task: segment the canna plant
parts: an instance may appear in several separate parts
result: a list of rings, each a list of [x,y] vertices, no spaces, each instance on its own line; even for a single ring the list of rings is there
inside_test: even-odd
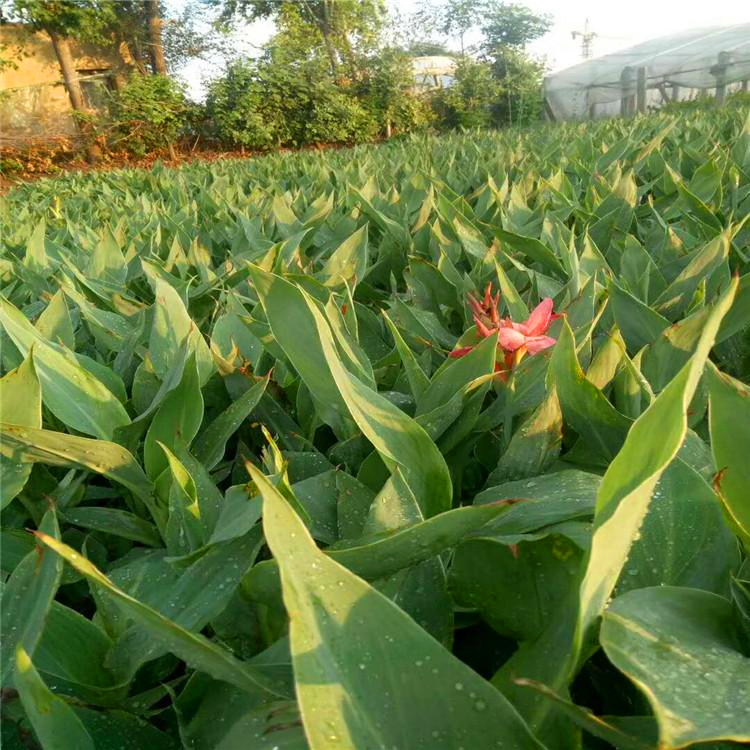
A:
[[[186,748],[194,750],[486,748],[566,750],[731,747],[750,742],[750,519],[747,462],[750,416],[750,119],[738,109],[698,113],[401,139],[354,149],[64,177],[16,187],[3,198],[0,267],[0,508],[2,744],[10,748]]]

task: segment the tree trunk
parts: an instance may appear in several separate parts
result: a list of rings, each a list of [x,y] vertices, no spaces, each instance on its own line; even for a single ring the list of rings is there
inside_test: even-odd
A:
[[[116,46],[123,70],[130,74],[134,69],[143,75],[147,75],[147,69],[143,62],[135,52],[128,40],[122,33],[117,38]]]
[[[162,24],[161,5],[160,0],[145,0],[145,6],[148,23],[148,27],[150,47],[150,55],[153,72],[160,75],[167,75],[167,68],[163,50],[162,33]]]
[[[74,118],[77,128],[85,141],[87,135],[86,130],[79,119],[75,117],[75,113],[85,113],[85,107],[83,93],[74,63],[68,39],[60,36],[55,32],[50,31],[49,33],[59,64],[74,114]],[[95,163],[101,155],[100,149],[95,144],[87,142],[85,147],[89,163]]]
[[[320,29],[330,62],[332,76],[336,77],[337,67],[337,63],[335,51],[330,37],[331,27],[330,10],[328,6],[328,2],[325,0],[322,5],[323,17]]]

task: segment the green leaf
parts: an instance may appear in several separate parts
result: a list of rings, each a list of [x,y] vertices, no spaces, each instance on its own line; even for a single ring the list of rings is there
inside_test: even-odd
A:
[[[0,378],[0,422],[39,429],[42,424],[42,407],[41,389],[30,354],[20,366]],[[32,466],[19,461],[6,454],[7,449],[4,445],[0,450],[0,471],[2,478],[0,485],[0,510],[6,507],[23,488],[27,481],[31,472]],[[0,438],[4,439],[4,433],[0,433]]]
[[[36,532],[39,539],[65,560],[79,573],[91,582],[100,586],[115,600],[124,613],[148,631],[151,637],[164,648],[174,653],[192,667],[250,692],[272,695],[284,695],[276,683],[262,671],[238,660],[230,652],[199,634],[190,632],[150,607],[132,597],[117,587],[89,561],[67,545],[42,532]]]
[[[496,503],[455,509],[418,523],[372,537],[362,537],[345,546],[329,547],[326,551],[326,555],[355,574],[370,581],[386,578],[402,570],[422,563],[456,544],[467,535],[479,529],[508,510],[509,505],[501,501]],[[273,597],[278,591],[278,568],[275,561],[263,561],[252,568],[243,581],[243,587],[249,596],[264,599]]]
[[[5,300],[0,297],[0,321],[11,339],[24,357],[32,350],[35,369],[41,385],[44,404],[67,426],[83,433],[110,440],[116,429],[129,423],[130,419],[121,403],[103,383],[81,366],[71,351],[45,341],[18,310]]]
[[[510,535],[526,533],[567,520],[593,516],[596,498],[602,480],[598,475],[576,470],[568,470],[549,473],[525,480],[514,481],[485,489],[474,498],[475,505],[509,500],[514,501],[508,512],[488,525],[488,529],[494,534]]]
[[[576,355],[575,340],[573,333],[566,321],[563,326],[559,339],[554,348],[548,374],[548,383],[556,389],[565,420],[573,427],[592,449],[606,459],[610,459],[615,456],[622,446],[631,423],[629,419],[616,410],[597,387],[587,380]]]
[[[557,276],[565,278],[566,274],[561,262],[548,247],[537,239],[517,234],[497,228],[492,228],[496,236],[514,250],[521,252],[527,259],[538,263]]]
[[[730,245],[731,231],[727,229],[693,254],[689,263],[677,277],[657,299],[655,305],[660,314],[672,320],[676,320],[678,316],[687,309],[700,282],[707,277],[726,260],[729,253]]]
[[[541,683],[521,678],[515,681],[517,685],[533,689],[554,703],[557,709],[563,713],[584,730],[608,743],[618,750],[653,750],[653,745],[642,741],[621,731],[618,727],[595,715],[587,709],[579,706],[561,697]]]
[[[100,474],[124,486],[145,503],[155,520],[160,524],[160,516],[153,503],[153,486],[131,453],[119,445],[103,440],[95,440],[52,431],[18,427],[14,425],[0,424],[0,448],[3,456],[16,463],[41,463],[53,466],[77,467]]]
[[[750,444],[750,387],[719,371],[712,363],[708,365],[708,381],[710,398],[709,419],[712,453],[719,472],[715,482],[715,486],[733,528],[743,541],[746,548],[750,551],[750,464],[746,450]]]
[[[36,734],[44,750],[69,750],[73,747],[82,750],[95,750],[94,742],[81,721],[68,703],[51,692],[44,683],[34,667],[30,657],[23,647],[18,647],[15,659],[15,684],[27,715]]]
[[[562,414],[556,392],[553,387],[535,411],[524,421],[513,435],[507,449],[501,456],[496,466],[487,478],[487,485],[492,486],[499,483],[531,477],[543,474],[559,455],[562,439],[563,423]]]
[[[239,538],[208,547],[205,552],[179,572],[157,553],[150,560],[142,556],[115,568],[110,572],[114,583],[121,582],[127,593],[155,610],[181,628],[198,632],[224,611],[243,577],[254,563],[261,543],[260,527]],[[140,665],[162,655],[166,650],[165,644],[154,639],[152,629],[126,611],[127,627],[117,622],[119,635],[107,659],[107,665],[132,677]]]
[[[144,445],[144,466],[149,477],[154,480],[168,467],[168,460],[159,444],[160,442],[173,451],[178,440],[189,446],[198,431],[203,418],[203,399],[200,387],[199,376],[195,360],[192,355],[185,366],[179,386],[170,391],[156,412],[147,432]]]
[[[348,371],[343,365],[336,350],[328,324],[309,298],[306,302],[312,314],[322,352],[335,384],[353,419],[378,452],[386,465],[394,468],[398,467],[426,518],[450,508],[452,493],[452,486],[448,468],[442,455],[422,427],[382,396],[368,387]]]
[[[33,654],[44,629],[48,612],[57,591],[62,573],[62,562],[55,556],[42,556],[41,561],[37,550],[33,550],[24,557],[3,586],[0,614],[0,647],[3,685],[7,685],[14,663],[16,648],[21,648],[28,654]],[[39,528],[58,540],[60,534],[55,513],[50,510],[44,516]]]
[[[49,303],[36,322],[35,327],[41,336],[48,340],[62,345],[71,350],[75,350],[75,335],[63,292],[59,290],[52,298]]]
[[[722,595],[727,595],[730,574],[737,566],[739,559],[736,541],[725,523],[714,493],[699,473],[677,458],[670,464],[656,485],[651,503],[618,582],[616,591],[618,596],[629,590],[660,585],[673,585],[704,589]]]
[[[726,599],[704,591],[673,587],[656,587],[636,590],[615,599],[605,612],[601,632],[601,643],[610,661],[642,689],[651,704],[659,726],[660,747],[683,747],[692,743],[725,740],[741,743],[750,742],[750,659],[743,654],[730,603]]]
[[[403,338],[398,329],[385,312],[383,312],[383,316],[393,337],[395,345],[405,369],[406,375],[410,388],[415,399],[419,399],[428,387],[431,382],[420,365],[416,357]]]
[[[273,274],[266,273],[257,267],[251,267],[251,277],[269,321],[275,339],[300,375],[313,396],[319,416],[343,437],[350,436],[352,429],[347,425],[348,414],[341,395],[332,376],[320,343],[320,336],[315,322],[314,313],[317,309],[313,303],[307,304],[301,289]]]
[[[522,641],[536,638],[566,602],[567,593],[576,583],[583,553],[568,538],[550,532],[550,536],[534,541],[521,541],[512,548],[505,541],[486,538],[469,539],[459,545],[455,551],[449,578],[451,591],[458,606],[478,611],[486,622],[498,633]]]
[[[364,278],[368,264],[368,224],[364,224],[343,242],[331,255],[326,261],[320,273],[322,279],[326,286],[337,287],[348,283],[352,288]]]
[[[239,428],[259,402],[268,384],[268,379],[264,379],[251,387],[235,400],[204,429],[200,433],[196,439],[193,448],[194,457],[209,470],[213,469],[223,456],[226,448],[226,443]]]
[[[438,740],[452,747],[480,747],[499,742],[514,748],[541,748],[516,713],[499,692],[423,632],[408,616],[381,594],[319,551],[302,523],[272,485],[254,468],[251,473],[264,498],[264,531],[270,547],[280,566],[285,604],[290,615],[290,639],[299,706],[311,750],[321,750],[339,742],[355,747],[404,747],[433,746]],[[432,681],[430,690],[424,690],[424,680],[437,673],[441,678]],[[396,722],[392,717],[407,706],[409,711]]]
[[[608,286],[611,303],[616,322],[631,354],[637,352],[645,346],[654,342],[665,329],[669,327],[670,321],[632,295],[610,279]]]
[[[182,346],[187,343],[188,351],[195,355],[195,360],[201,385],[205,384],[214,370],[213,359],[207,343],[190,317],[184,304],[177,291],[168,282],[157,279],[155,283],[155,299],[153,321],[149,342],[149,350],[154,369],[160,379],[164,379],[170,370]]]
[[[156,528],[149,522],[130,512],[114,508],[96,507],[78,507],[65,511],[64,517],[68,522],[81,527],[95,530],[155,547],[161,546],[162,540]]]
[[[695,354],[679,373],[632,426],[623,447],[608,467],[598,492],[592,542],[578,596],[561,609],[561,617],[551,623],[537,640],[516,652],[492,681],[506,687],[513,675],[542,681],[558,692],[567,689],[582,656],[585,642],[612,593],[648,510],[657,482],[680,448],[687,431],[687,409],[698,384],[722,319],[731,305],[737,285],[735,281],[716,304],[708,318]],[[549,705],[532,696],[523,696],[511,690],[516,704],[533,727],[543,726],[549,714]]]
[[[687,432],[687,410],[699,381],[722,319],[731,306],[737,286],[736,279],[711,311],[695,353],[684,367],[633,425],[623,447],[607,469],[598,494],[592,547],[580,593],[581,607],[579,618],[580,636],[592,625],[603,609],[611,593],[649,507],[654,490],[662,474],[679,450]]]

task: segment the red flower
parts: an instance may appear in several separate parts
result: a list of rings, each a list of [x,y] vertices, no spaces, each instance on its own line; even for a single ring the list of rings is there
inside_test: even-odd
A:
[[[554,345],[556,340],[546,335],[551,322],[562,316],[553,312],[553,302],[551,298],[545,298],[532,312],[527,320],[519,324],[508,318],[500,319],[498,312],[500,293],[492,297],[492,284],[489,283],[481,301],[469,294],[469,304],[472,310],[478,336],[483,339],[493,335],[498,337],[498,347],[504,351],[505,366],[509,369],[527,353],[534,355]],[[475,347],[467,346],[453,351],[449,356],[456,358],[464,356]]]
[[[498,333],[500,346],[506,351],[514,352],[523,347],[532,355],[540,352],[550,347],[556,343],[555,339],[545,335],[552,321],[562,316],[553,312],[553,302],[551,298],[545,298],[532,312],[527,320],[523,323],[516,323],[508,319],[502,320]]]

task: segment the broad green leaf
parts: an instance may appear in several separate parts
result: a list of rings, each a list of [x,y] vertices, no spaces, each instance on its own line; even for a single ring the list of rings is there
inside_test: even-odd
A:
[[[253,266],[250,273],[253,282],[267,315],[274,337],[301,376],[314,398],[320,417],[327,422],[344,437],[351,433],[351,428],[347,426],[348,414],[341,395],[332,375],[322,349],[313,311],[314,303],[307,304],[301,289],[273,274],[268,274]]]
[[[348,284],[353,287],[364,278],[368,265],[368,224],[364,224],[342,243],[330,256],[326,261],[321,271],[321,276],[326,286],[336,287]]]
[[[322,352],[335,384],[353,419],[378,452],[385,463],[400,469],[424,516],[428,517],[448,509],[451,503],[452,489],[448,468],[443,457],[425,431],[413,420],[379,394],[368,387],[349,372],[343,365],[336,351],[328,324],[308,298],[307,305],[312,314]]]
[[[18,367],[0,379],[0,422],[34,428],[42,428],[42,402],[40,385],[34,367],[31,354]],[[33,466],[14,459],[6,453],[5,445],[0,451],[0,470],[2,477],[0,484],[0,510],[6,507],[23,488],[27,481]],[[5,439],[4,433],[0,433],[0,441]]]
[[[731,305],[736,288],[736,280],[714,307],[708,319],[695,354],[679,373],[632,426],[623,447],[608,467],[598,491],[592,543],[577,599],[571,598],[562,611],[562,618],[552,622],[538,640],[515,653],[493,680],[513,693],[515,703],[534,728],[543,725],[549,714],[549,705],[529,695],[522,696],[508,688],[512,675],[540,680],[557,692],[566,689],[576,670],[587,638],[612,593],[648,510],[654,490],[661,476],[680,448],[687,430],[687,409],[697,386],[722,319]]]
[[[388,316],[384,311],[383,316],[393,337],[395,344],[404,367],[411,391],[415,399],[419,399],[428,387],[430,382],[427,376],[418,361],[415,355],[404,340],[400,332]]]
[[[614,316],[621,333],[631,352],[635,353],[645,346],[654,342],[663,331],[670,326],[670,321],[622,288],[614,281],[610,280],[608,286]]]
[[[452,595],[457,605],[478,611],[489,625],[500,634],[520,641],[536,639],[565,602],[567,593],[576,583],[583,553],[565,536],[554,534],[554,526],[549,536],[533,541],[521,541],[512,548],[506,543],[481,536],[482,532],[478,532],[479,538],[469,539],[459,545],[455,551],[449,578]]]
[[[676,457],[665,471],[657,484],[647,513],[639,531],[639,536],[633,544],[617,585],[616,592],[618,596],[632,589],[661,585],[685,586],[710,591],[722,595],[728,594],[730,572],[737,567],[739,559],[736,541],[725,522],[714,492],[698,472]]]
[[[557,709],[563,713],[579,726],[594,736],[603,740],[618,750],[653,750],[653,744],[645,742],[638,738],[625,733],[618,727],[595,715],[587,709],[577,705],[559,696],[543,684],[522,678],[515,681],[517,685],[535,690],[546,698],[555,703]]]
[[[550,386],[556,389],[561,408],[565,419],[587,443],[593,450],[606,459],[610,459],[618,453],[628,432],[631,423],[629,419],[616,410],[597,387],[587,380],[576,355],[574,336],[566,321],[554,349],[547,378]]]
[[[114,508],[96,507],[76,507],[65,512],[64,517],[68,522],[81,527],[95,530],[155,547],[161,546],[162,540],[156,528],[149,522],[130,512]]]
[[[687,410],[699,381],[722,319],[731,305],[737,285],[735,281],[716,304],[707,321],[695,353],[679,373],[633,425],[622,449],[611,463],[604,477],[598,494],[592,547],[580,593],[579,637],[593,624],[606,604],[648,509],[656,485],[683,442],[687,429]]]
[[[21,648],[26,653],[32,655],[41,636],[49,610],[58,588],[62,573],[62,563],[56,556],[44,555],[40,561],[38,550],[28,553],[18,565],[3,586],[0,614],[1,628],[0,648],[3,685],[7,685],[12,672],[17,648]],[[44,516],[38,528],[58,540],[60,533],[54,512],[50,510]]]
[[[112,596],[125,614],[147,630],[152,638],[164,648],[175,653],[192,667],[248,691],[271,695],[283,695],[283,691],[264,672],[238,660],[227,650],[199,634],[188,631],[150,607],[133,598],[116,586],[88,560],[71,548],[46,534],[38,532],[37,536],[46,546],[59,555],[79,573],[92,583],[102,587],[107,594]]]
[[[112,570],[112,578],[128,588],[128,593],[187,631],[198,632],[225,609],[241,580],[254,562],[260,546],[261,533],[259,528],[240,538],[211,546],[182,571],[176,571],[162,558],[155,558],[142,565],[138,559]],[[152,629],[131,613],[123,610],[127,617],[128,626],[121,631],[108,657],[108,665],[131,676],[140,665],[163,654],[167,645],[154,639]]]
[[[195,359],[201,385],[205,384],[214,370],[214,364],[208,345],[189,315],[181,298],[175,288],[165,281],[157,280],[155,284],[155,299],[153,321],[149,342],[149,350],[154,369],[160,378],[164,379],[183,345],[187,342],[188,350],[195,355]]]
[[[43,339],[19,311],[4,299],[0,298],[0,320],[6,332],[25,358],[31,350],[37,376],[41,385],[44,404],[68,427],[99,438],[110,439],[116,429],[129,423],[130,419],[121,403],[103,383],[84,368],[76,359],[74,354],[65,348],[50,343]]]
[[[329,559],[318,550],[301,521],[265,477],[253,469],[253,477],[264,498],[264,528],[267,541],[280,566],[285,604],[290,615],[290,636],[297,695],[305,731],[312,750],[328,748],[337,743],[355,747],[403,747],[432,746],[438,739],[451,747],[478,747],[500,742],[510,748],[540,747],[509,703],[496,690],[427,635],[395,605],[343,567]],[[439,673],[430,690],[424,690],[424,680]],[[408,705],[408,715],[395,722],[393,716]]]
[[[179,386],[170,391],[156,412],[147,432],[144,445],[144,466],[149,477],[154,480],[168,467],[168,461],[159,443],[173,451],[178,440],[189,446],[199,429],[203,416],[203,399],[200,387],[199,376],[195,360],[192,355],[185,366]]]
[[[556,392],[553,388],[535,411],[522,423],[514,434],[507,448],[500,458],[497,465],[490,474],[487,480],[488,486],[543,474],[559,455],[562,438],[563,425],[562,414]]]
[[[655,303],[658,312],[665,317],[674,320],[687,309],[700,282],[716,269],[727,257],[729,252],[731,234],[730,230],[726,230],[694,253],[688,265],[657,299]]]
[[[75,337],[72,322],[65,301],[65,297],[62,291],[58,291],[52,298],[49,303],[36,322],[35,327],[42,337],[54,343],[60,344],[71,350],[75,350]]]
[[[744,654],[729,601],[714,594],[689,588],[657,587],[636,590],[615,599],[605,612],[601,632],[601,643],[609,659],[645,692],[658,722],[660,746],[675,748],[698,742],[728,740],[740,743],[750,742],[750,715],[747,710],[750,699],[750,659]]]
[[[602,480],[598,475],[576,470],[553,471],[530,479],[509,482],[483,490],[474,499],[475,505],[505,501],[513,501],[508,512],[489,524],[488,529],[493,534],[507,535],[522,534],[565,521],[593,516],[596,498]]]
[[[268,379],[263,379],[251,387],[237,399],[200,432],[194,443],[193,450],[196,459],[204,465],[208,471],[213,469],[223,456],[229,439],[239,428],[259,402],[268,384]]]
[[[509,506],[501,501],[481,506],[458,508],[389,533],[383,533],[374,537],[362,537],[345,546],[329,547],[326,551],[326,555],[355,574],[370,581],[386,578],[403,569],[418,565],[456,544],[463,538],[507,511]],[[278,591],[278,568],[275,561],[264,561],[255,566],[243,581],[243,587],[250,596],[264,598]]]
[[[45,750],[68,750],[73,747],[83,750],[95,750],[94,742],[70,704],[55,694],[46,686],[36,670],[29,655],[23,648],[19,646],[15,658],[15,681],[22,703],[36,735]]]
[[[153,502],[153,486],[131,453],[119,445],[102,440],[95,440],[52,431],[18,427],[14,425],[2,424],[0,428],[2,455],[18,463],[41,463],[53,466],[79,467],[102,475],[124,486],[145,503],[156,522],[160,524],[160,515]]]
[[[560,261],[549,248],[537,239],[517,234],[497,228],[492,229],[498,238],[502,242],[507,244],[511,248],[520,252],[529,260],[538,263],[557,276],[565,277],[565,271]]]
[[[295,701],[260,702],[257,696],[242,692],[228,684],[212,680],[203,675],[194,675],[173,705],[183,721],[182,735],[188,746],[197,750],[267,750],[271,747],[280,750],[309,750]]]
[[[721,372],[713,364],[708,365],[708,380],[710,397],[709,416],[711,443],[715,464],[719,471],[715,481],[715,486],[733,528],[743,541],[746,548],[750,550],[750,463],[747,456],[750,437],[750,387]]]

